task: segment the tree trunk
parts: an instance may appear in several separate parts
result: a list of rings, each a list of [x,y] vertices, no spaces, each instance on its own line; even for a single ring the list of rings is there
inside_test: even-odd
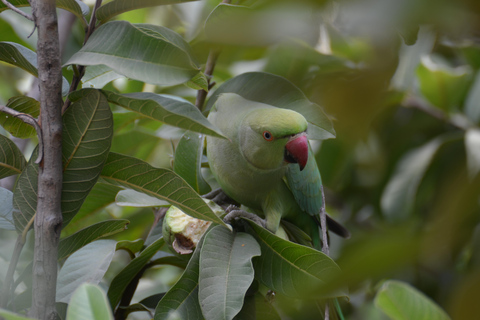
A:
[[[38,319],[56,319],[55,301],[57,274],[58,243],[62,224],[61,203],[62,173],[62,126],[61,113],[62,101],[61,92],[62,86],[61,63],[58,29],[55,0],[31,0],[32,11],[38,31],[37,55],[41,110],[40,119],[43,135],[43,152],[43,158],[39,165],[37,213],[35,219],[35,243],[33,273],[33,285],[32,308],[29,314]]]

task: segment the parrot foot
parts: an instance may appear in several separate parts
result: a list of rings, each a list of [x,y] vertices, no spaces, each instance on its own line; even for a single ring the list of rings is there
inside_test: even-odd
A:
[[[227,213],[223,220],[225,223],[232,224],[233,221],[240,218],[246,218],[253,221],[257,224],[265,228],[266,225],[265,220],[254,214],[240,209],[236,206],[235,205],[231,205],[224,211]]]
[[[239,206],[239,204],[235,202],[235,201],[225,194],[221,188],[218,188],[202,196],[203,198],[211,200],[221,207],[225,210],[231,205],[235,205]]]

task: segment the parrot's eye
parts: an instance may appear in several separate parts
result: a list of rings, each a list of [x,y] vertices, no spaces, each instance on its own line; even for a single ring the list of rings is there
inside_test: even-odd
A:
[[[272,141],[273,139],[273,135],[268,131],[264,131],[263,134],[264,139],[268,141]]]

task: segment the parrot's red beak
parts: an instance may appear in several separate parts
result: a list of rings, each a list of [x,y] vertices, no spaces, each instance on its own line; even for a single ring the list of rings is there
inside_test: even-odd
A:
[[[305,133],[301,133],[303,134],[293,136],[287,143],[285,149],[285,154],[284,158],[286,162],[293,163],[298,163],[300,167],[300,170],[303,170],[307,163],[309,150],[307,137]]]

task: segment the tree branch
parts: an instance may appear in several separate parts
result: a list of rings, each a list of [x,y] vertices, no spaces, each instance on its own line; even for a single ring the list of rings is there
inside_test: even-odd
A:
[[[55,300],[57,277],[58,246],[62,222],[61,200],[62,180],[62,128],[61,107],[63,103],[61,94],[62,88],[62,79],[60,49],[57,17],[55,0],[31,0],[32,11],[38,34],[37,51],[37,60],[41,110],[40,121],[42,127],[44,152],[42,161],[39,165],[38,182],[37,210],[34,224],[35,230],[35,241],[33,265],[33,287],[31,317],[42,320],[52,320],[56,318]]]
[[[39,151],[38,156],[35,162],[37,164],[41,162],[43,157],[43,135],[42,130],[36,118],[28,114],[19,112],[6,106],[0,105],[0,111],[8,114],[21,120],[25,123],[34,127],[37,133],[38,138],[39,142]]]
[[[1,0],[5,5],[13,11],[29,20],[34,21],[34,18],[26,13],[22,11],[16,7],[6,0]]]

